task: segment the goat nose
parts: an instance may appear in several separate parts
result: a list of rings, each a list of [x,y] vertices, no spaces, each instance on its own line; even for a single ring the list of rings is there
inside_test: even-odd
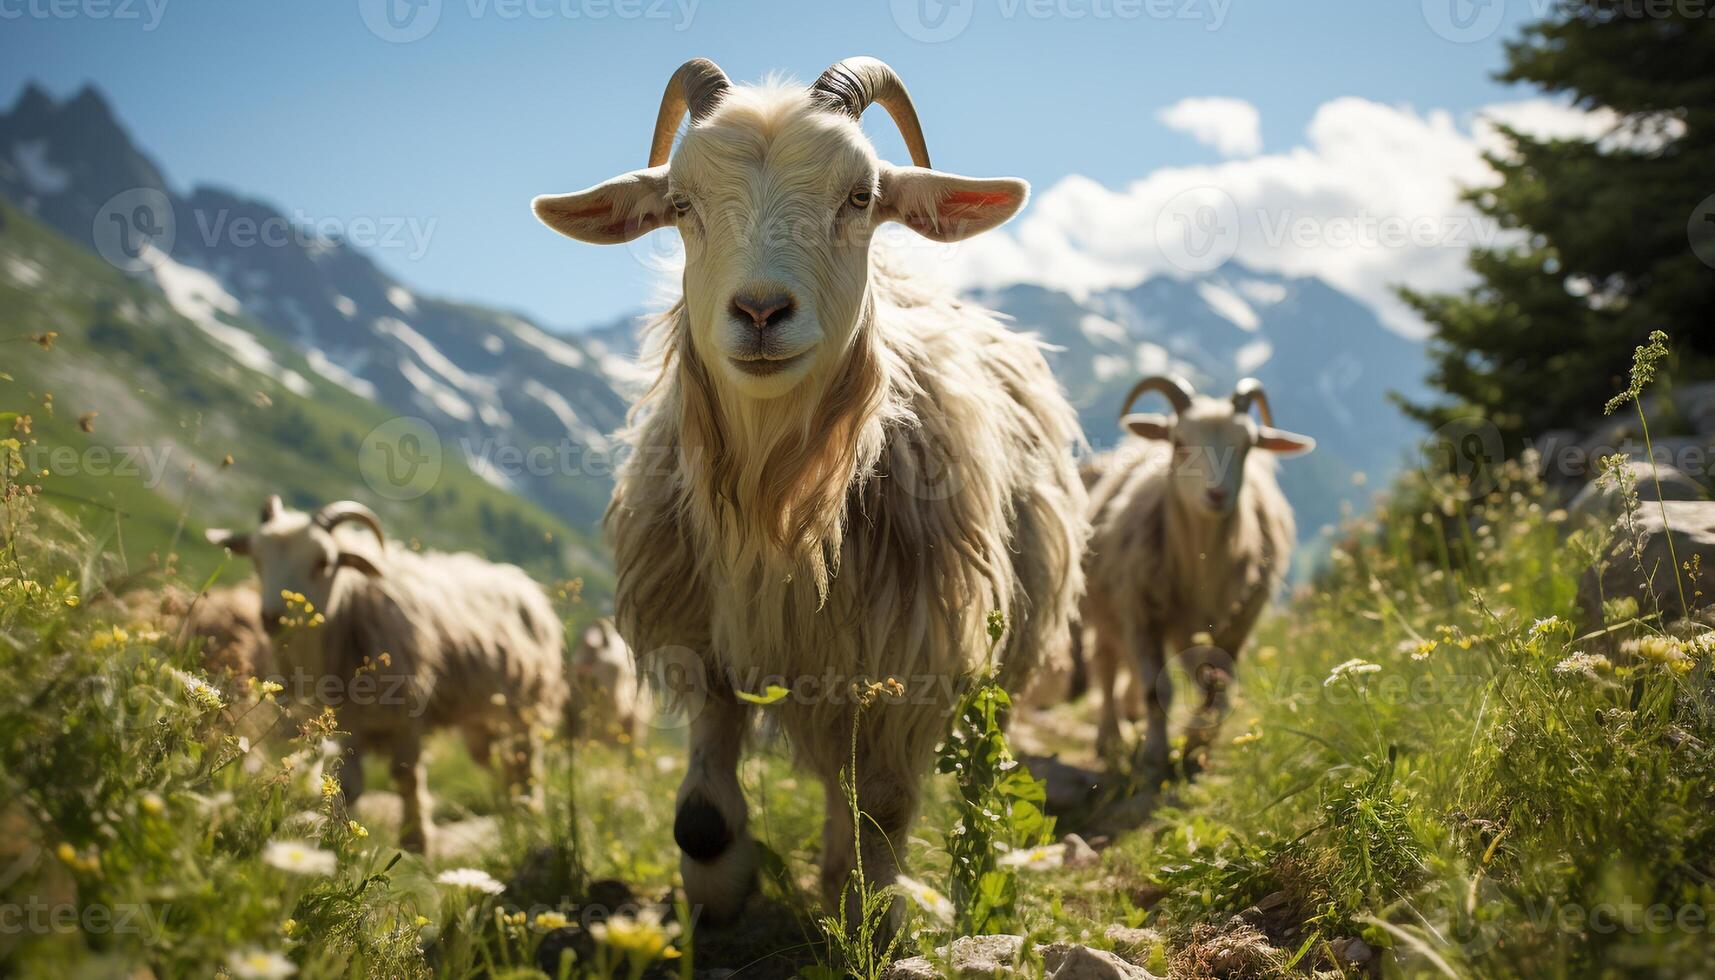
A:
[[[786,321],[795,312],[795,302],[789,293],[781,289],[762,292],[749,292],[736,294],[731,302],[731,314],[741,321],[748,319],[760,330],[766,330]]]
[[[1206,496],[1210,504],[1217,507],[1224,506],[1228,497],[1228,493],[1225,488],[1215,487],[1206,490]]]

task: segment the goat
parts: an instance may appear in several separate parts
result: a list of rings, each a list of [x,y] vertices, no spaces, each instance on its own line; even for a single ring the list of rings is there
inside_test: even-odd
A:
[[[611,618],[604,617],[586,628],[572,652],[571,667],[574,700],[579,710],[567,721],[570,732],[597,739],[630,742],[638,736],[638,727],[647,720],[649,714],[630,651],[619,634]]]
[[[687,900],[716,922],[737,917],[754,882],[757,859],[737,770],[751,709],[737,694],[777,678],[796,693],[770,709],[827,796],[821,881],[829,907],[852,899],[846,882],[859,854],[871,885],[893,882],[936,744],[946,735],[954,699],[950,683],[981,668],[990,610],[1004,615],[1009,629],[998,650],[1000,682],[1016,690],[1045,659],[1062,657],[1080,580],[1084,493],[1070,455],[1077,423],[1035,340],[1010,334],[992,315],[912,277],[872,237],[893,220],[936,242],[956,241],[1002,224],[1024,205],[1029,187],[1019,179],[974,179],[932,170],[916,111],[899,76],[875,58],[852,58],[830,67],[808,88],[778,82],[734,86],[712,61],[690,60],[669,81],[656,122],[648,166],[577,193],[536,198],[533,210],[549,228],[588,243],[618,243],[671,224],[686,244],[681,296],[648,329],[657,376],[621,435],[634,451],[620,472],[605,521],[616,555],[618,630],[640,658],[688,660],[707,694],[692,723],[690,764],[676,801],[675,832]],[[872,102],[885,106],[903,134],[915,167],[881,162],[858,122]],[[908,691],[861,722],[845,685],[891,677]],[[865,817],[854,829],[840,783],[855,754],[855,794]],[[674,135],[687,111],[692,121],[675,152]]]
[[[1238,655],[1265,606],[1285,578],[1295,537],[1294,515],[1275,481],[1276,456],[1310,452],[1314,439],[1275,428],[1266,394],[1256,379],[1242,379],[1229,399],[1197,396],[1182,378],[1155,376],[1139,381],[1126,399],[1121,426],[1134,436],[1110,455],[1090,493],[1091,538],[1084,562],[1087,589],[1081,616],[1103,700],[1097,745],[1104,755],[1119,741],[1115,677],[1123,652],[1131,656],[1145,703],[1147,734],[1136,761],[1144,770],[1164,775],[1168,768],[1166,715],[1173,687],[1164,665],[1167,648],[1177,651],[1205,697],[1182,756],[1188,776],[1195,773],[1227,707],[1227,690]],[[1152,390],[1168,397],[1174,415],[1126,414],[1140,396]]]
[[[350,732],[340,778],[348,805],[363,791],[362,752],[385,749],[404,805],[400,843],[419,852],[427,849],[432,830],[421,750],[424,736],[435,727],[458,727],[475,757],[487,762],[498,747],[509,783],[539,800],[540,781],[533,778],[541,733],[559,723],[568,694],[562,665],[562,624],[540,587],[517,567],[492,563],[470,554],[418,553],[385,541],[378,519],[366,506],[349,501],[330,504],[311,514],[285,508],[278,496],[269,497],[261,510],[259,528],[245,535],[212,528],[208,540],[252,559],[261,580],[261,621],[273,636],[287,697],[338,707],[340,725]],[[353,521],[374,534],[375,545],[339,530]]]

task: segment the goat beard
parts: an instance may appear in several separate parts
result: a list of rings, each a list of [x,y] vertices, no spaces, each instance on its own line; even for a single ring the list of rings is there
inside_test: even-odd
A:
[[[826,600],[829,581],[838,570],[850,492],[872,474],[886,444],[883,408],[888,387],[870,316],[863,316],[837,366],[824,377],[809,377],[794,391],[763,404],[739,399],[722,390],[691,345],[682,307],[668,313],[678,318],[675,354],[688,489],[687,505],[694,523],[715,535],[718,553],[737,570],[784,562],[809,574],[820,599]]]

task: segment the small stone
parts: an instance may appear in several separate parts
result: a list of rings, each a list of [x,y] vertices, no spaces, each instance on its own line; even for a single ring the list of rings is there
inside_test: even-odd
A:
[[[1078,834],[1072,833],[1065,836],[1062,841],[1064,849],[1063,866],[1068,868],[1092,866],[1100,864],[1101,860],[1100,854]]]
[[[1334,940],[1330,944],[1330,948],[1335,958],[1342,963],[1360,967],[1374,958],[1374,951],[1360,938]]]

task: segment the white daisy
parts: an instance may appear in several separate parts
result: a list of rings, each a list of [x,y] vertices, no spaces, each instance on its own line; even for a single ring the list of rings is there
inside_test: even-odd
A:
[[[297,973],[297,967],[279,953],[254,948],[243,951],[230,953],[227,958],[227,964],[234,977],[240,980],[284,980]]]
[[[271,840],[265,846],[262,853],[262,860],[270,866],[297,874],[326,876],[334,873],[337,867],[337,856],[331,852],[317,848],[307,842],[296,840]]]
[[[497,895],[504,891],[505,886],[483,870],[470,868],[459,868],[443,871],[437,875],[436,880],[439,884],[478,891],[488,894]]]
[[[1056,844],[1010,850],[1000,856],[998,863],[1003,866],[1035,871],[1047,870],[1060,867],[1064,860],[1065,849],[1063,845]]]
[[[896,878],[895,887],[916,905],[942,924],[951,924],[955,914],[954,905],[947,897],[927,885],[902,875]]]
[[[1353,658],[1338,665],[1332,669],[1324,682],[1324,686],[1330,686],[1344,678],[1354,678],[1360,675],[1378,672],[1382,670],[1380,666],[1357,658]]]

